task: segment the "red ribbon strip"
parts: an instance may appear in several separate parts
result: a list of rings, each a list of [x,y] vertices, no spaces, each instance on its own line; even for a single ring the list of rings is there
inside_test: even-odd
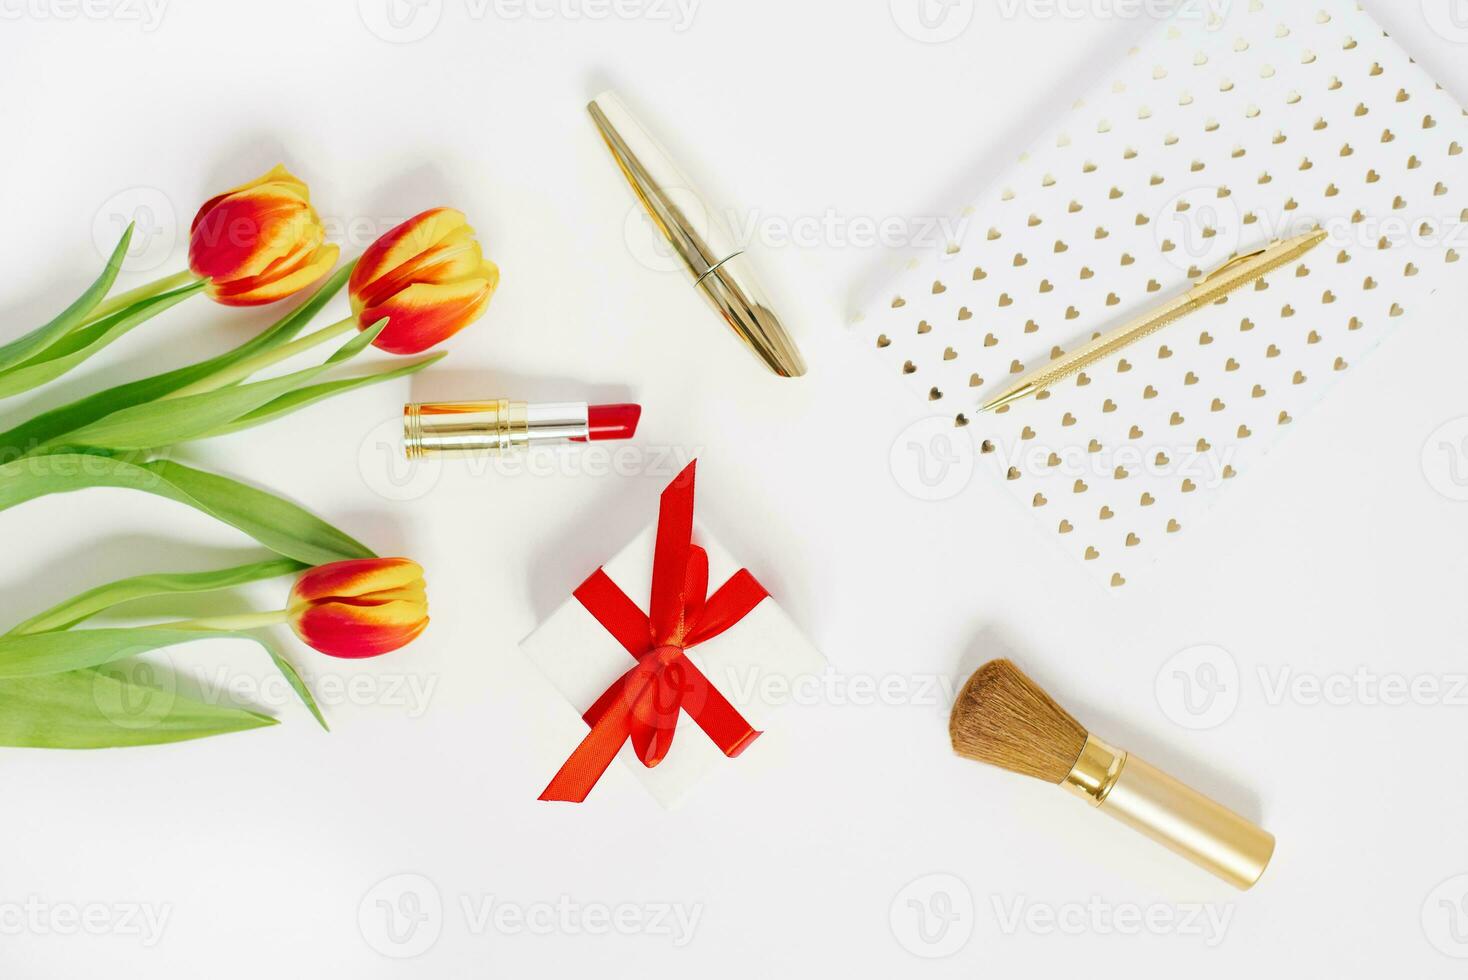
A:
[[[582,802],[628,739],[645,766],[654,767],[668,755],[680,711],[686,711],[728,758],[736,757],[759,735],[684,654],[686,650],[719,635],[745,617],[769,594],[750,572],[742,568],[712,594],[708,596],[708,560],[705,550],[691,543],[696,459],[663,491],[660,501],[649,610],[647,615],[599,568],[573,593],[591,615],[621,643],[637,663],[607,689],[582,716],[591,729],[540,796],[541,800]]]

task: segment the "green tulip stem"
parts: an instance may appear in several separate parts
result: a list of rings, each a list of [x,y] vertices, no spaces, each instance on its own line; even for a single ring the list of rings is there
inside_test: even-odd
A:
[[[289,618],[290,610],[279,610],[270,612],[252,613],[157,624],[148,628],[156,629],[243,631],[266,627],[284,622]]]
[[[94,322],[142,301],[177,288],[199,282],[200,278],[187,269],[178,273],[168,276],[119,294],[103,301],[88,314],[85,322],[78,327]]]
[[[252,357],[245,358],[216,373],[166,395],[164,399],[172,399],[216,390],[246,379],[257,372],[297,354],[315,347],[356,328],[358,319],[353,315],[291,342],[264,351]]]

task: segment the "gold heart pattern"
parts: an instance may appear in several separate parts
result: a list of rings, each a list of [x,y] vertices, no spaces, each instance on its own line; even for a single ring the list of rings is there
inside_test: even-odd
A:
[[[1449,234],[1468,207],[1468,177],[1461,176],[1468,126],[1464,111],[1352,0],[1252,0],[1214,18],[1181,18],[1128,55],[970,208],[984,223],[964,230],[957,252],[918,260],[871,305],[856,327],[865,345],[927,401],[974,435],[1002,480],[1109,589],[1121,589],[1141,577],[1164,541],[1185,537],[1220,490],[1267,451],[1282,432],[1396,327],[1413,320],[1415,297],[1462,288],[1460,251]],[[1177,294],[1233,252],[1318,226],[1332,237],[1314,253],[1116,357],[998,414],[975,411],[1027,365],[1038,365]]]

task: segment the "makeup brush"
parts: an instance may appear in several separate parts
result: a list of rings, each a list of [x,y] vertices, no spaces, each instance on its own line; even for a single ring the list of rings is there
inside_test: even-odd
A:
[[[1238,888],[1247,890],[1260,878],[1274,851],[1274,836],[1133,755],[1113,747],[1093,735],[1009,660],[1000,658],[979,667],[960,693],[950,715],[950,734],[954,750],[961,756],[1059,785]]]

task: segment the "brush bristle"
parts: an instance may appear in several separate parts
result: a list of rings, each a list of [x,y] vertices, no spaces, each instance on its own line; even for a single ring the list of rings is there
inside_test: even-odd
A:
[[[970,678],[956,700],[950,718],[950,734],[954,750],[964,757],[1057,784],[1066,778],[1084,746],[1088,732],[1042,689],[1005,658],[986,663]]]

